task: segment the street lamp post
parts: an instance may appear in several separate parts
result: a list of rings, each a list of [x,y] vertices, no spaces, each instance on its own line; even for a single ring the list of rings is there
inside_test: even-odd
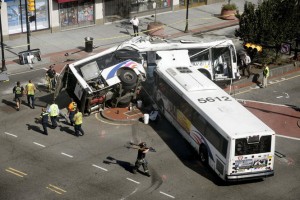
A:
[[[154,22],[156,22],[156,18],[157,6],[156,0],[153,2],[153,7],[155,10],[155,16],[154,14],[155,18]]]
[[[186,11],[186,24],[185,31],[183,32],[187,33],[188,31],[188,12],[189,4],[189,0],[187,0]]]
[[[0,0],[0,12],[1,10],[0,19],[0,28],[1,42],[1,46],[2,62],[2,66],[1,71],[5,71],[7,70],[5,62],[4,52],[3,37],[2,22],[2,16],[1,18],[2,11],[2,7],[1,9],[2,4],[2,0]]]

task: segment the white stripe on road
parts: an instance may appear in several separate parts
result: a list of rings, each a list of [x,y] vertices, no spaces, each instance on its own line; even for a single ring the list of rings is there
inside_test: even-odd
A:
[[[171,198],[175,198],[175,197],[161,191],[160,192],[160,193],[167,196]]]
[[[61,154],[67,156],[71,158],[73,158],[73,156],[65,153],[61,152]]]
[[[109,171],[106,169],[101,167],[94,164],[92,166],[96,167],[97,168],[101,169],[105,171]]]
[[[293,137],[287,136],[276,134],[276,136],[289,139],[298,140],[300,141],[300,138]]]
[[[14,137],[18,137],[18,136],[7,132],[3,132],[6,134]]]
[[[44,147],[46,146],[35,142],[32,142],[35,144],[42,147]]]
[[[131,181],[137,184],[140,184],[140,182],[134,180],[129,178],[126,179],[130,181]]]

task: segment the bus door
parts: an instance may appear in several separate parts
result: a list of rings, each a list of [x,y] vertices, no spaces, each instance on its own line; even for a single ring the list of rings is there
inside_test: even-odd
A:
[[[212,53],[212,60],[214,79],[215,81],[222,80],[226,80],[232,78],[232,70],[231,53],[229,47],[215,47],[211,49]]]

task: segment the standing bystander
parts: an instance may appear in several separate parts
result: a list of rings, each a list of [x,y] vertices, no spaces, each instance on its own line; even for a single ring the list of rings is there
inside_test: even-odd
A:
[[[57,126],[57,118],[59,114],[59,108],[57,104],[56,105],[55,101],[53,101],[48,110],[48,112],[50,116],[52,127],[54,130]]]
[[[16,108],[18,112],[20,110],[21,98],[23,96],[24,88],[21,86],[19,81],[18,81],[16,86],[15,87],[14,85],[13,92],[15,95],[14,99],[16,102]]]
[[[81,112],[77,109],[76,108],[76,112],[74,116],[74,121],[75,125],[74,126],[75,134],[78,138],[79,134],[80,131],[82,135],[81,136],[85,135],[84,134],[84,132],[81,126],[82,126],[82,123],[83,119],[82,121],[83,116]]]
[[[49,115],[47,111],[46,113],[46,108],[42,108],[42,112],[40,116],[41,122],[43,129],[43,134],[48,135],[47,127],[48,125],[48,115]]]
[[[28,81],[30,82],[26,85],[25,89],[27,96],[27,98],[28,106],[32,108],[33,109],[35,109],[34,97],[36,89],[35,85],[33,84],[31,80]]]
[[[139,32],[138,28],[139,24],[139,20],[135,15],[134,18],[131,19],[130,22],[133,26],[134,34],[135,37],[139,35]]]
[[[53,65],[50,65],[49,68],[46,73],[46,76],[48,84],[48,88],[49,92],[55,88],[56,80],[55,81],[56,71],[54,69]]]
[[[264,64],[263,67],[263,83],[262,87],[265,88],[267,87],[267,80],[269,76],[270,71],[268,66],[266,65],[268,64]]]
[[[247,77],[249,78],[251,74],[250,66],[251,60],[250,56],[246,53],[245,52],[242,56],[241,61],[242,66],[242,70],[243,76],[246,76],[245,71],[246,69],[247,73]]]
[[[75,125],[74,124],[74,117],[77,107],[77,105],[73,98],[71,98],[71,102],[68,106],[68,113],[71,126]]]

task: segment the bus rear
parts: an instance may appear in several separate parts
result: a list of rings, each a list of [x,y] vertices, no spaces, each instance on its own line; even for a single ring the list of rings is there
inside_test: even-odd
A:
[[[227,181],[236,181],[243,180],[256,179],[268,177],[274,175],[274,163],[275,141],[275,134],[272,130],[266,134],[259,134],[246,137],[237,138],[231,139],[230,159],[228,165],[228,173],[226,177]]]

